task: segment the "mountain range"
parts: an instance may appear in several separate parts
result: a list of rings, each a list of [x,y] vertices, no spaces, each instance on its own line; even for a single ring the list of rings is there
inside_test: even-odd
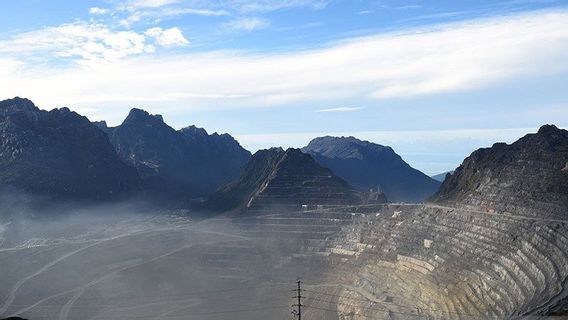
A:
[[[160,115],[152,115],[145,111],[134,108],[130,112],[122,124],[116,127],[108,127],[103,121],[96,124],[107,134],[119,157],[126,163],[136,168],[145,188],[154,194],[170,199],[175,199],[205,196],[214,191],[220,186],[237,178],[250,157],[250,152],[246,150],[230,135],[214,133],[210,135],[203,129],[190,126],[177,131],[166,124]]]
[[[245,202],[250,207],[269,198],[281,197],[286,204],[294,196],[298,203],[310,198],[323,197],[325,203],[350,203],[356,198],[365,202],[362,192],[381,190],[389,201],[420,202],[433,195],[441,184],[407,164],[392,148],[350,137],[322,137],[314,139],[305,148],[284,150],[276,148],[259,151],[253,156],[228,134],[208,134],[206,130],[192,126],[177,130],[166,124],[161,115],[154,115],[134,107],[120,125],[110,128],[104,121],[94,122],[66,108],[43,111],[27,99],[15,98],[0,102],[0,187],[59,198],[100,200],[135,194],[151,199],[163,199],[171,203],[189,204],[190,199],[199,198],[220,199],[219,207],[232,208]],[[563,131],[553,127],[543,127],[537,136],[527,138],[534,146],[521,148],[518,142],[511,147],[497,145],[492,149],[519,152],[532,147],[544,148],[538,137],[550,134],[549,142]],[[465,190],[464,182],[457,181],[464,175],[462,168],[452,175],[434,199],[442,201],[455,189]],[[477,159],[488,154],[500,158],[498,151],[478,151],[469,158]],[[289,194],[277,196],[276,186]],[[466,160],[462,166],[468,167],[473,160]],[[300,172],[305,172],[307,179],[300,179]],[[480,179],[477,174],[464,180]],[[548,149],[542,149],[542,156],[547,155]]]

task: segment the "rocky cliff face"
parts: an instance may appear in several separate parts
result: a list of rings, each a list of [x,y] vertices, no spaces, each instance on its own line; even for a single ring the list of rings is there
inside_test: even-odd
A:
[[[109,128],[103,123],[98,124],[107,133],[119,156],[125,161],[135,167],[143,180],[145,186],[153,192],[169,197],[179,197],[202,196],[213,191],[221,185],[230,181],[237,177],[245,163],[250,158],[250,153],[240,146],[237,141],[227,134],[220,135],[216,133],[210,135],[204,130],[193,126],[178,130],[173,129],[165,123],[160,115],[151,115],[145,111],[138,109],[132,109],[128,116],[119,127]]]
[[[472,153],[452,175],[444,181],[438,193],[433,196],[432,200],[436,202],[478,207],[489,212],[504,212],[531,215],[565,215],[568,208],[568,176],[566,172],[566,164],[568,160],[568,132],[551,125],[544,125],[536,134],[529,134],[510,145],[502,143],[497,143],[490,148],[480,149]]]
[[[376,189],[379,185],[387,197],[391,201],[419,202],[432,195],[439,188],[440,183],[408,165],[392,148],[357,139],[352,137],[327,137],[314,138],[302,151],[311,154],[322,166],[330,168],[336,174],[360,190]]]
[[[338,297],[336,307],[338,316],[350,314],[360,315],[357,319],[368,319],[376,317],[454,319],[538,319],[550,316],[565,318],[568,313],[568,225],[566,217],[568,210],[568,176],[565,171],[568,158],[568,131],[547,124],[536,133],[527,135],[510,145],[499,143],[490,148],[477,150],[450,176],[446,178],[438,193],[431,199],[437,202],[420,205],[389,205],[373,208],[368,206],[361,208],[366,213],[358,227],[349,226],[334,251],[351,261],[329,273],[328,284],[342,281],[342,287],[332,294]],[[348,207],[349,212],[357,211]]]
[[[15,98],[0,102],[0,184],[22,191],[62,198],[85,199],[107,199],[138,187],[139,180],[134,169],[129,167],[119,159],[105,134],[85,118],[65,108],[52,110],[48,112],[39,109],[28,99]]]
[[[279,147],[266,150],[261,150],[253,155],[239,179],[223,187],[209,198],[208,203],[210,207],[225,210],[233,209],[237,207],[256,208],[279,206],[289,206],[297,209],[302,205],[328,205],[356,203],[361,200],[360,195],[347,182],[336,176],[328,169],[321,166],[309,155],[303,153],[298,149],[289,149],[285,151]]]

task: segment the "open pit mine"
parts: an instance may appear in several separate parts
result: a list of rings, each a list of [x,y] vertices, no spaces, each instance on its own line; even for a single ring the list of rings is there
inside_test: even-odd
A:
[[[34,320],[109,319],[289,319],[300,303],[303,320],[426,319],[517,319],[567,315],[568,303],[568,131],[548,125],[510,145],[500,144],[476,151],[444,181],[438,191],[422,203],[391,202],[380,190],[356,190],[345,180],[298,149],[269,149],[252,155],[235,180],[219,188],[194,210],[159,209],[134,203],[91,204],[87,206],[38,207],[37,201],[12,195],[1,200],[12,209],[0,225],[0,318],[17,317]],[[53,122],[60,116],[71,122],[77,117],[65,111],[27,117],[22,113],[10,116],[1,130],[14,141],[4,159],[18,159],[23,153],[30,164],[37,160],[26,153],[26,144],[16,143],[19,126],[48,125],[42,139],[66,139]],[[136,140],[138,153],[149,159],[135,163],[155,189],[165,184],[158,155],[139,148],[142,140]],[[95,142],[108,154],[105,161],[119,171],[123,163],[112,154],[110,142],[99,131]],[[102,182],[126,188],[130,184],[144,186],[144,179],[122,175],[110,175]],[[77,194],[93,196],[97,190],[76,189]],[[170,134],[189,146],[191,142],[172,130]],[[85,119],[79,118],[80,127],[96,130]],[[123,138],[118,145],[124,151],[129,139]],[[41,170],[37,176],[46,181],[50,178]],[[234,141],[225,137],[222,142],[234,146]],[[126,153],[122,156],[134,159],[136,153]],[[226,164],[232,170],[241,164]],[[57,187],[66,185],[62,176]],[[28,104],[29,112],[40,113]],[[301,288],[297,299],[297,280]],[[16,173],[25,175],[24,167]]]

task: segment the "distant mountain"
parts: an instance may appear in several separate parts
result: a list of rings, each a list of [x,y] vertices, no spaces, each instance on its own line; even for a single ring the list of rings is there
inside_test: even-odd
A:
[[[84,199],[106,199],[131,190],[139,185],[140,181],[134,169],[127,166],[116,154],[106,135],[86,118],[66,108],[52,110],[48,112],[39,109],[30,100],[19,98],[0,101],[0,185],[27,192],[61,198]]]
[[[568,131],[560,129],[552,125],[545,125],[540,128],[538,133],[526,135],[512,144],[496,143],[490,148],[479,149],[471,154],[442,185],[439,191],[431,198],[435,202],[477,207],[490,212],[508,212],[513,213],[548,215],[559,215],[565,217],[568,209]]]
[[[435,175],[431,176],[431,178],[437,181],[442,182],[443,182],[448,174],[452,175],[451,174],[455,171],[453,170],[445,172]]]
[[[404,160],[389,147],[357,139],[353,137],[333,137],[327,136],[314,139],[305,147],[301,150],[311,155],[323,166],[329,168],[336,174],[360,190],[376,189],[380,187],[390,201],[420,202],[433,194],[438,188],[440,183],[408,165]]]
[[[165,123],[160,115],[151,115],[146,111],[138,109],[132,109],[127,117],[120,126],[108,128],[104,122],[97,123],[99,127],[107,133],[118,154],[122,159],[136,168],[143,181],[145,187],[153,193],[168,197],[182,197],[187,199],[191,196],[203,196],[214,191],[220,186],[236,178],[250,157],[250,152],[241,147],[239,143],[228,134],[215,134],[210,135],[203,129],[192,126],[178,130],[173,129]]]
[[[336,176],[328,169],[321,166],[309,155],[303,153],[298,149],[289,149],[285,151],[279,147],[256,152],[245,167],[239,179],[225,186],[212,195],[207,201],[208,207],[220,210],[228,210],[238,208],[264,208],[274,206],[290,206],[298,208],[302,205],[323,205],[355,203],[361,201],[361,195],[342,179]]]

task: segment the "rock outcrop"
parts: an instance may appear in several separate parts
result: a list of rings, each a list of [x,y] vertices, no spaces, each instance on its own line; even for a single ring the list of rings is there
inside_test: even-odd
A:
[[[446,178],[440,190],[431,200],[436,202],[422,205],[391,205],[374,208],[365,207],[366,212],[374,214],[363,216],[360,228],[345,229],[344,239],[357,239],[358,245],[354,246],[345,241],[340,248],[365,248],[343,266],[333,269],[327,282],[342,278],[342,288],[329,293],[338,296],[337,315],[359,315],[355,319],[393,316],[397,318],[480,319],[538,318],[551,315],[566,315],[568,310],[568,219],[568,178],[563,171],[568,159],[568,131],[546,124],[537,133],[527,135],[510,145],[499,143],[490,148],[477,150],[450,176]]]
[[[502,143],[495,144],[490,148],[480,149],[472,153],[455,172],[441,185],[439,192],[432,197],[432,201],[448,204],[480,208],[489,212],[502,212],[529,215],[565,217],[568,211],[568,177],[564,172],[568,158],[568,131],[560,129],[552,125],[544,125],[536,134],[530,134],[509,145]]]
[[[289,149],[285,151],[279,147],[265,150],[261,150],[254,154],[245,168],[239,179],[223,187],[210,197],[207,202],[207,207],[222,210],[228,210],[236,208],[244,208],[251,209],[277,207],[286,207],[298,209],[303,205],[309,206],[346,204],[357,203],[361,201],[361,195],[342,179],[334,175],[332,171],[319,165],[310,155],[302,153],[299,149]]]
[[[0,101],[0,184],[15,190],[64,199],[88,199],[97,200],[108,199],[138,187],[140,181],[134,169],[126,165],[116,154],[106,135],[86,118],[66,108],[56,109],[48,112],[39,109],[30,100],[19,98]]]
[[[110,128],[104,123],[98,124],[108,135],[118,154],[123,160],[136,168],[143,181],[144,185],[151,193],[170,198],[186,198],[202,196],[214,191],[220,186],[236,178],[250,157],[250,152],[241,147],[237,141],[227,134],[215,134],[210,135],[203,129],[192,126],[178,130],[173,129],[165,123],[160,115],[151,115],[146,111],[138,109],[132,109],[128,116],[120,126]]]
[[[329,168],[340,177],[344,179],[359,190],[365,191],[380,187],[390,201],[420,202],[436,192],[440,183],[408,165],[392,148],[357,139],[353,137],[333,137],[327,136],[314,139],[305,147],[301,150],[311,155],[323,166]]]

